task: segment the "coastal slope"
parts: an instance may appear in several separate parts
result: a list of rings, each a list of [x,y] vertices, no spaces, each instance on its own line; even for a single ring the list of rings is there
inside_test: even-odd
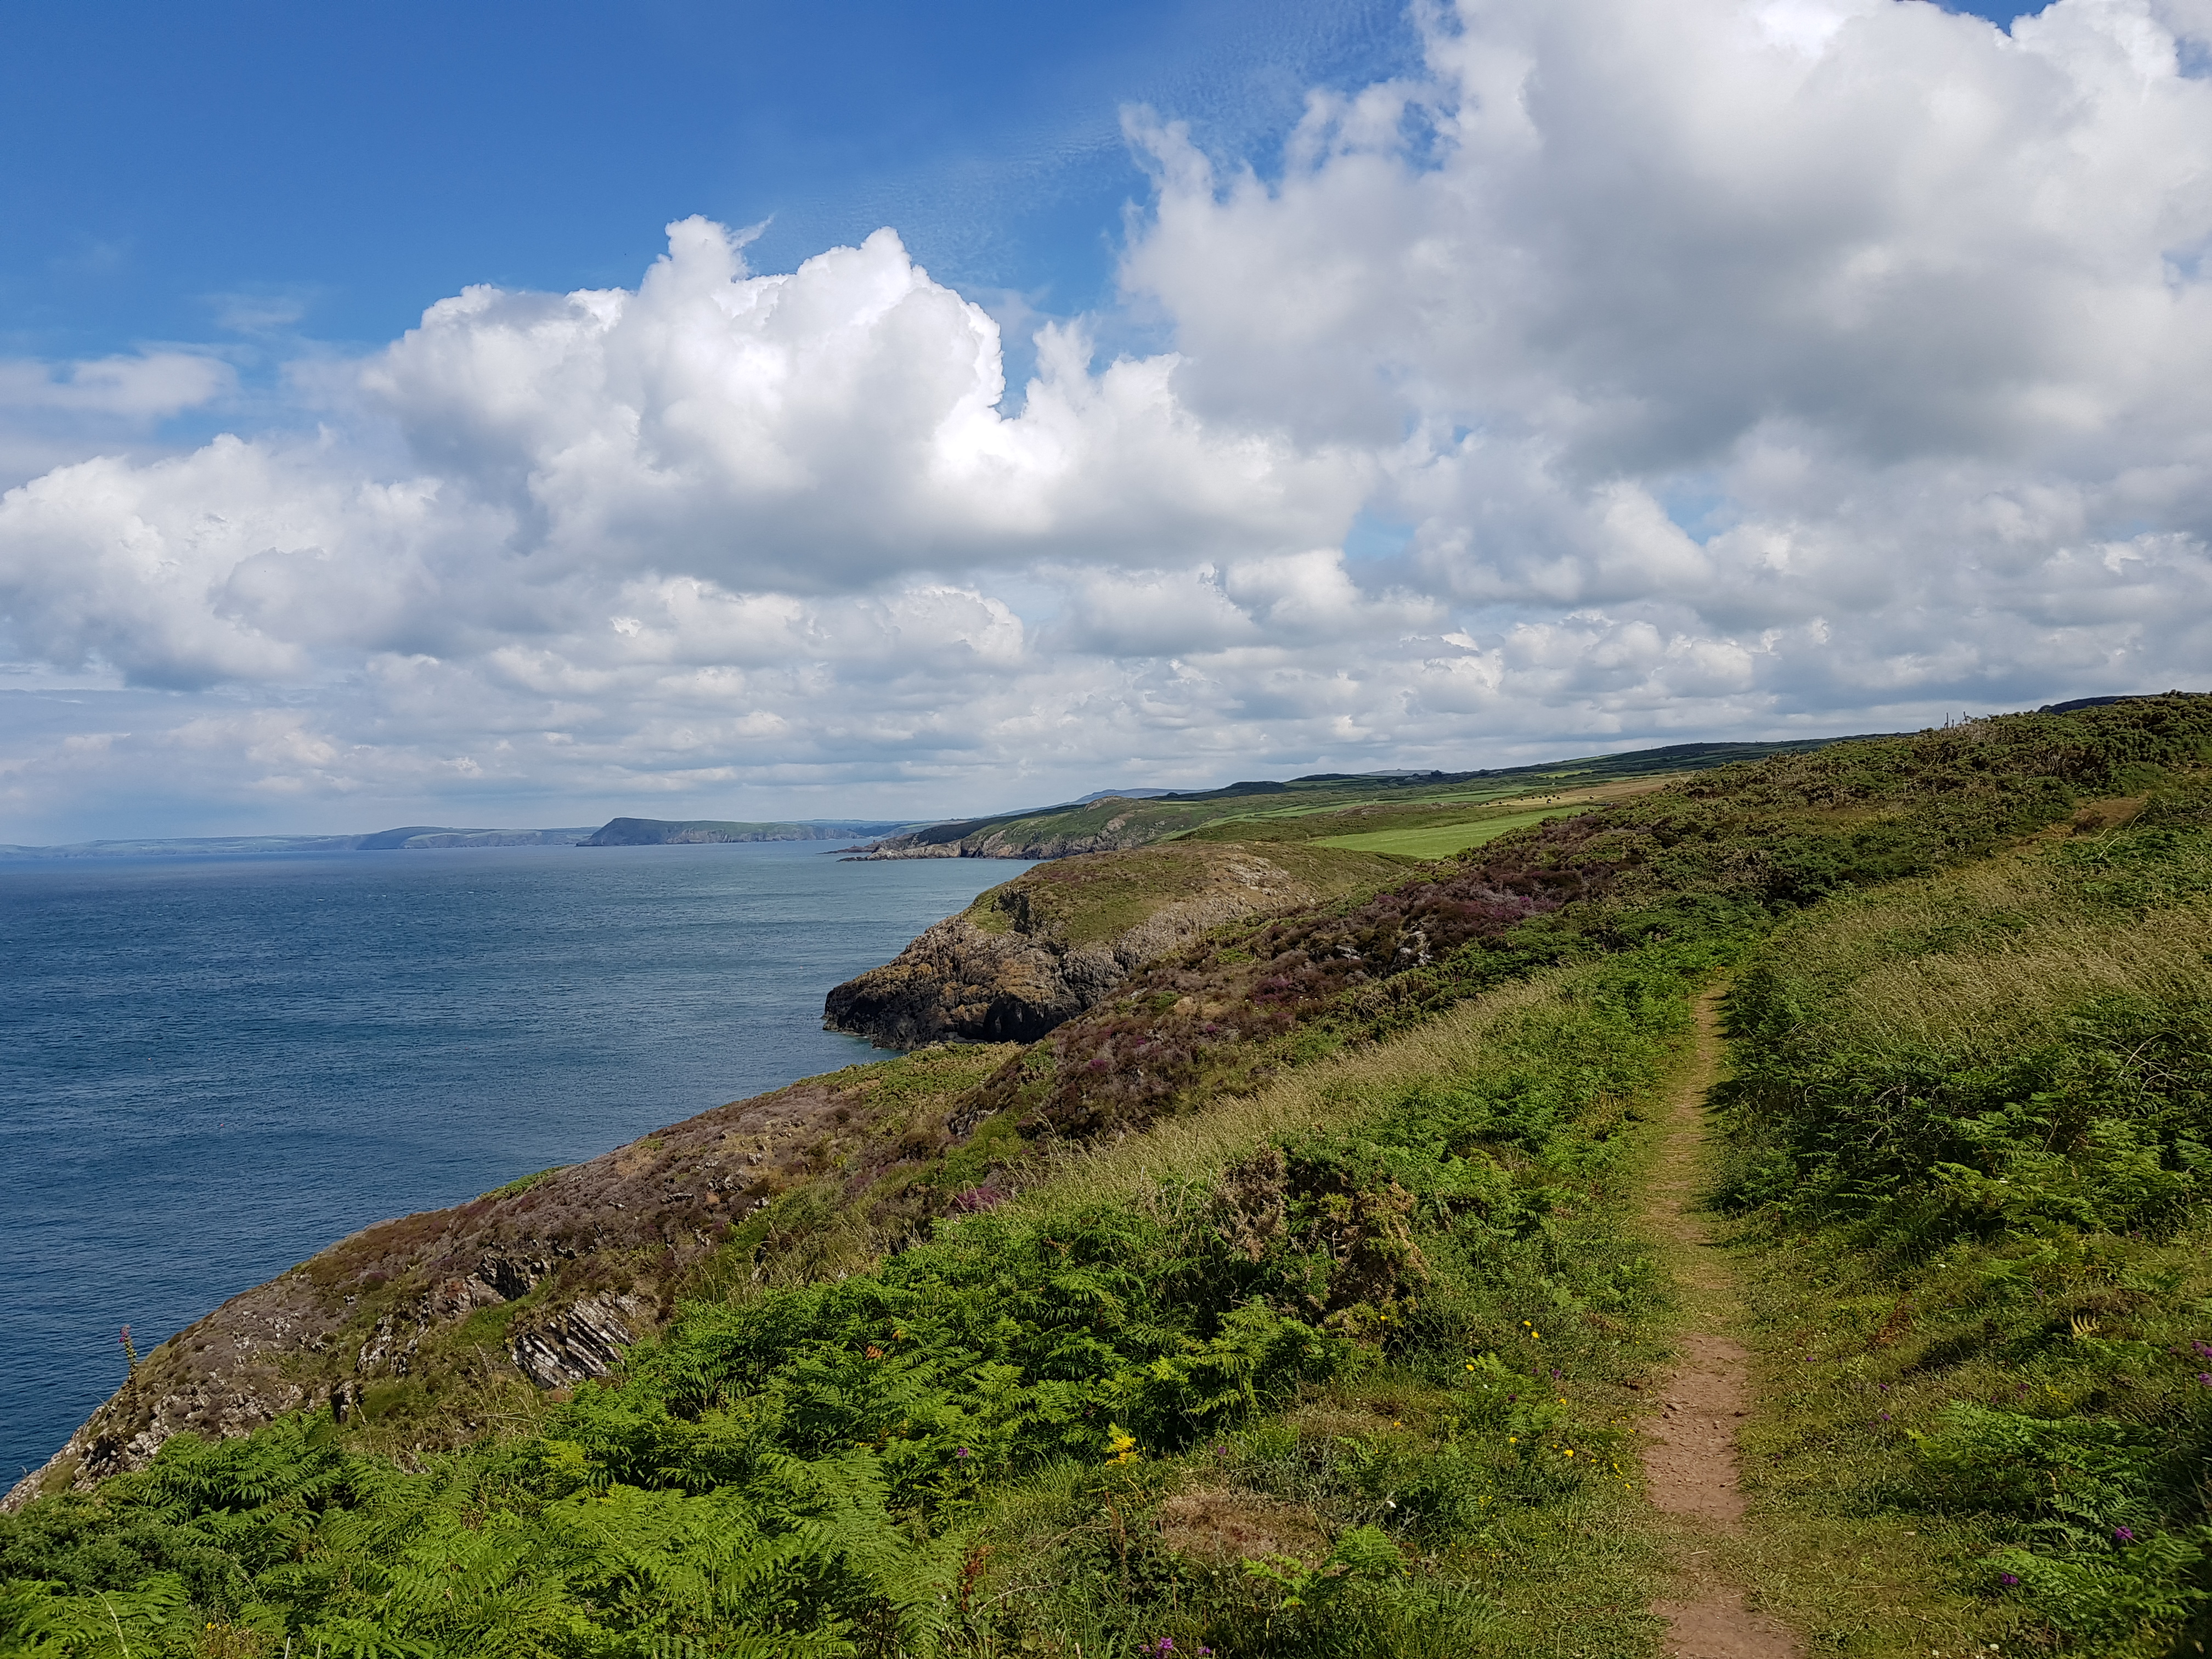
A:
[[[1272,915],[1255,914],[1275,878],[1254,876],[1252,925],[1189,933],[1029,1045],[942,1046],[732,1104],[590,1161],[446,1210],[380,1224],[229,1303],[155,1350],[45,1468],[15,1487],[8,1504],[141,1466],[178,1431],[231,1437],[307,1406],[410,1425],[403,1445],[456,1443],[498,1415],[502,1391],[599,1374],[624,1342],[658,1327],[702,1271],[782,1272],[797,1240],[845,1230],[862,1258],[917,1236],[973,1191],[1005,1191],[1032,1143],[1086,1144],[1240,1094],[1350,1042],[1404,1030],[1466,999],[1549,966],[1641,941],[1732,933],[1838,891],[1963,863],[2064,819],[2082,798],[2114,793],[2139,770],[2201,763],[2212,747],[2212,698],[2172,696],[1792,752],[1713,770],[1514,831],[1443,863],[1419,866],[1304,843],[1183,842],[1028,872],[967,913],[976,933],[1059,957],[1143,927],[1175,871],[1191,885],[1158,912],[1245,883],[1221,858],[1285,871]],[[884,995],[878,1030],[939,1017],[966,966],[952,963],[939,981],[912,961],[908,995]],[[1296,864],[1304,853],[1367,861],[1329,868],[1399,872],[1366,890],[1297,906],[1291,882],[1318,888],[1323,866]],[[1032,1007],[1054,1008],[1049,983]]]
[[[228,1302],[144,1355],[125,1383],[51,1458],[0,1500],[8,1511],[45,1492],[88,1490],[103,1479],[146,1466],[165,1442],[182,1432],[216,1441],[248,1433],[291,1412],[324,1407],[341,1424],[398,1436],[404,1444],[450,1443],[480,1431],[521,1396],[607,1375],[628,1346],[665,1324],[707,1258],[726,1247],[777,1253],[793,1226],[777,1201],[805,1191],[811,1206],[853,1200],[887,1179],[895,1197],[905,1167],[939,1149],[943,1110],[1012,1051],[981,1046],[935,1051],[817,1077],[665,1127],[589,1161],[530,1176],[458,1206],[380,1222]]]

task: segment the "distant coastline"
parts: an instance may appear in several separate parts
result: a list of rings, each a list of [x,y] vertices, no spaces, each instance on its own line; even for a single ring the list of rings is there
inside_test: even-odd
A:
[[[118,839],[46,846],[0,844],[0,859],[30,860],[398,851],[537,846],[599,847],[823,840],[854,841],[911,829],[912,823],[892,821],[804,821],[770,823],[670,821],[619,817],[601,826],[526,829],[404,826],[362,834]]]
[[[0,845],[0,860],[230,855],[554,846],[598,848],[816,841],[862,843],[851,856],[860,860],[946,858],[1056,859],[1087,852],[1121,851],[1185,835],[1218,821],[1377,805],[1463,804],[1512,792],[1577,790],[1636,778],[1656,778],[1818,749],[1847,738],[1820,738],[1778,741],[1693,743],[1508,768],[1450,772],[1393,769],[1359,774],[1322,773],[1277,781],[1246,781],[1216,789],[1178,792],[1152,787],[1102,788],[1057,805],[939,820],[670,821],[620,815],[599,826],[523,829],[405,826],[363,834],[101,840],[55,846]],[[2043,706],[2039,714],[2071,714],[2136,700],[2136,696],[2103,696]]]
[[[617,817],[579,843],[591,847],[753,842],[821,840],[848,842],[865,839],[915,828],[911,823],[847,820],[758,823],[707,820],[667,821]]]

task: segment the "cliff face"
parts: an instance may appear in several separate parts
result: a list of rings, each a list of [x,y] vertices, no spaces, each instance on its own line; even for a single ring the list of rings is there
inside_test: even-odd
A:
[[[853,1068],[703,1113],[587,1162],[530,1177],[453,1208],[379,1223],[231,1301],[148,1353],[125,1383],[46,1465],[9,1491],[0,1509],[144,1466],[169,1437],[189,1430],[212,1440],[246,1433],[288,1412],[327,1405],[342,1422],[415,1391],[445,1437],[477,1431],[502,1389],[561,1387],[611,1371],[625,1346],[663,1324],[702,1261],[787,1190],[850,1167],[872,1176],[902,1158],[914,1100],[963,1091],[1005,1052],[984,1048],[913,1055],[890,1067]]]
[[[1135,969],[1201,933],[1243,917],[1304,906],[1371,888],[1403,875],[1403,866],[1376,856],[1306,846],[1177,842],[1124,851],[1110,858],[1069,857],[1045,864],[979,897],[966,911],[930,927],[894,960],[834,988],[825,1000],[824,1025],[896,1049],[942,1041],[1032,1042],[1102,1000]]]

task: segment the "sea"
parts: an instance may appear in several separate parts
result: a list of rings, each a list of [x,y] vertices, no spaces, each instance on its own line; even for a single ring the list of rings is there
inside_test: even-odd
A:
[[[581,1160],[701,1110],[883,1054],[819,1026],[823,994],[835,984],[893,957],[917,933],[1027,866],[1007,860],[842,861],[820,842],[612,848],[544,847],[235,856],[0,860],[0,1489],[44,1462],[125,1376],[123,1328],[141,1352],[234,1296],[375,1219],[451,1205],[537,1170]]]

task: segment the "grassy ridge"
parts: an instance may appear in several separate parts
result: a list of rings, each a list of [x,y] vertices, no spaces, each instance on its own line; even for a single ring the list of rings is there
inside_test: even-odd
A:
[[[1245,827],[1279,827],[1311,815],[1346,812],[1466,814],[1468,806],[1680,775],[1780,753],[1810,751],[1833,739],[1763,744],[1697,744],[1497,770],[1399,775],[1316,775],[1285,781],[1247,781],[1218,790],[1176,793],[1145,799],[1110,796],[1097,801],[933,824],[886,838],[883,845],[892,849],[957,848],[962,855],[1055,858],[1078,852],[1125,849],[1215,830],[1218,839],[1253,839]],[[1308,838],[1293,830],[1286,838]]]

